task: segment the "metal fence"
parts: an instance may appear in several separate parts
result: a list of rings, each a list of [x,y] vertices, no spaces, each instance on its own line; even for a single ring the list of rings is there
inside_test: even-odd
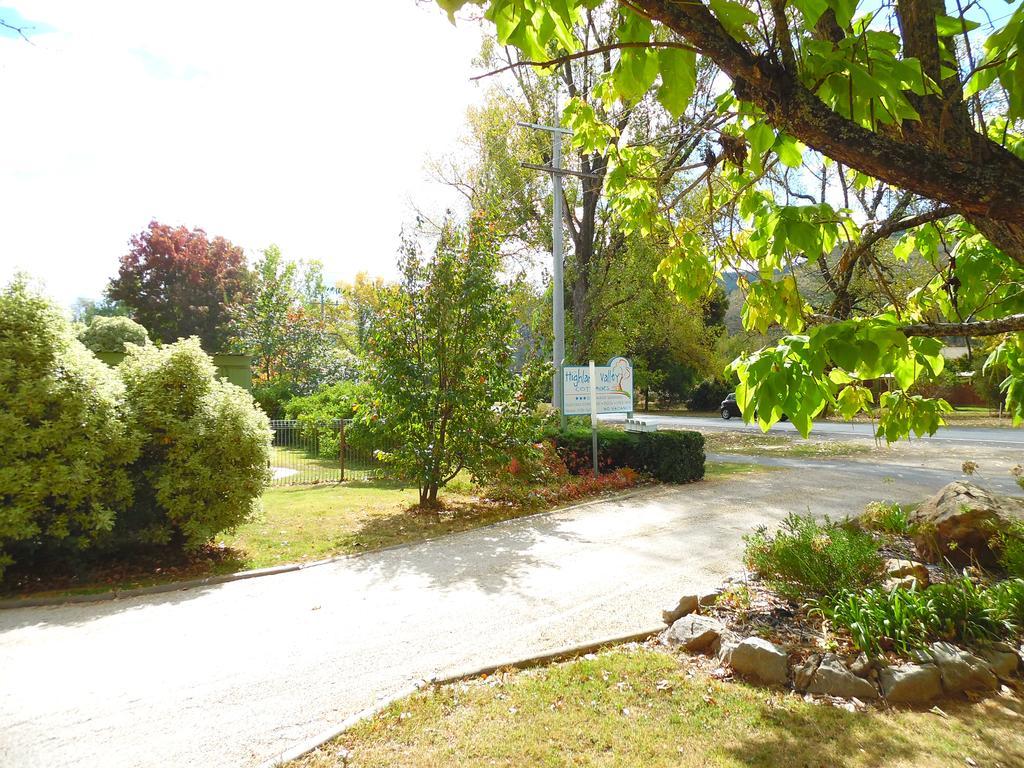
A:
[[[271,420],[273,435],[270,464],[272,479],[271,484],[277,486],[340,482],[350,480],[370,480],[385,476],[386,466],[377,457],[377,451],[385,447],[367,447],[365,437],[357,441],[350,440],[346,433],[351,425],[350,419],[311,423],[294,420]]]

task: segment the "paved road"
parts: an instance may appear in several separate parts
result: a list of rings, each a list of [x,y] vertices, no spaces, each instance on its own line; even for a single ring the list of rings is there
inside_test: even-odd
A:
[[[0,611],[0,764],[8,768],[82,766],[113,768],[144,766],[251,766],[269,758],[413,681],[650,627],[658,621],[660,608],[685,592],[710,588],[738,569],[742,535],[757,524],[774,522],[792,510],[843,515],[874,499],[914,500],[948,482],[949,470],[843,461],[803,462],[782,459],[772,462],[800,470],[759,473],[683,487],[658,488],[561,512],[521,519],[421,544],[353,558],[303,571],[157,596],[60,607]],[[1004,492],[1012,489],[1008,475],[993,482]]]
[[[933,436],[920,439],[924,441],[967,443],[978,445],[1005,446],[1018,446],[1024,449],[1024,428],[984,428],[951,426],[942,428]],[[745,424],[742,419],[736,417],[726,420],[719,417],[650,415],[637,412],[636,418],[659,427],[680,429],[689,428],[752,432],[761,432],[757,424]],[[869,423],[857,422],[850,423],[817,421],[811,433],[811,438],[873,438],[873,428]],[[770,433],[798,435],[796,428],[789,422],[780,422],[771,428]],[[611,423],[622,423],[625,417],[609,416],[601,418]]]

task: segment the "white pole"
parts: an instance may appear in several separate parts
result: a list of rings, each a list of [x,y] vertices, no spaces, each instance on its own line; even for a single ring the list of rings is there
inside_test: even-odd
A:
[[[563,374],[562,369],[565,363],[564,292],[563,275],[563,209],[564,203],[559,172],[562,162],[561,149],[562,133],[556,130],[551,132],[552,138],[552,166],[553,206],[552,217],[553,313],[553,358],[554,370],[553,405],[560,411],[560,426],[562,431],[566,431],[567,419],[564,411],[563,390]],[[556,85],[554,105],[554,126],[560,126],[560,110],[558,89]]]
[[[592,433],[592,445],[593,473],[595,478],[599,477],[597,423],[597,392],[595,364],[593,360],[589,360],[589,367],[590,402]]]

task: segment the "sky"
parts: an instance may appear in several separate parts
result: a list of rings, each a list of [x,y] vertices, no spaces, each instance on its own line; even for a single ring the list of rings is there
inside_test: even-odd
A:
[[[471,62],[479,48],[480,28],[466,21],[454,28],[435,4],[403,0],[330,3],[296,0],[287,3],[186,0],[82,2],[78,0],[10,0],[0,7],[0,20],[33,26],[30,45],[10,34],[0,35],[0,86],[5,108],[0,129],[0,286],[20,269],[41,280],[49,294],[65,305],[80,297],[99,298],[130,238],[154,219],[173,225],[197,226],[244,247],[252,259],[269,243],[277,243],[287,257],[322,260],[328,279],[349,279],[360,271],[392,276],[401,227],[414,219],[414,205],[435,214],[459,203],[452,191],[428,179],[426,158],[456,151],[468,107],[482,98],[482,89],[469,81]]]

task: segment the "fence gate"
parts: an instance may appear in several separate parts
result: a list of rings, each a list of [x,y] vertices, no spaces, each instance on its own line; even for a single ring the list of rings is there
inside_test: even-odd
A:
[[[271,484],[275,486],[341,482],[348,480],[370,480],[384,476],[385,465],[377,459],[377,447],[368,445],[365,435],[354,441],[347,439],[346,431],[351,425],[351,420],[341,420],[314,422],[291,420],[271,420],[273,436],[270,464],[272,476]]]

